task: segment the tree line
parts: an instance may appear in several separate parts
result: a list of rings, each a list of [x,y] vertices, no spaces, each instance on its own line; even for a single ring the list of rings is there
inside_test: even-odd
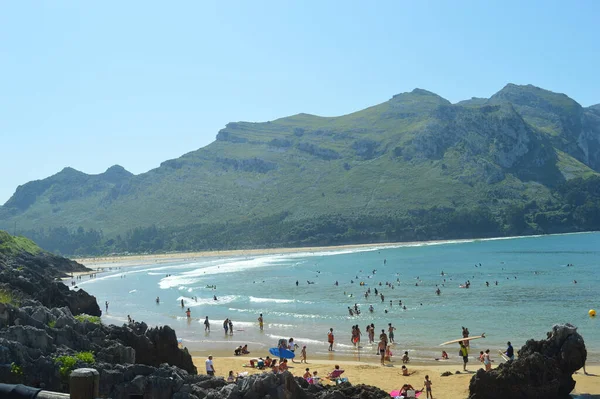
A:
[[[74,230],[62,227],[24,231],[23,235],[33,240],[43,249],[64,255],[87,256],[134,253],[160,253],[178,251],[190,251],[315,246],[451,239],[478,238],[518,235],[543,234],[600,230],[600,177],[594,176],[586,179],[579,178],[565,182],[554,188],[552,200],[495,208],[481,206],[470,208],[434,208],[418,210],[402,214],[373,214],[351,215],[333,214],[298,220],[291,218],[287,211],[264,218],[235,223],[193,224],[182,227],[160,227],[155,225],[134,228],[121,235],[106,238],[101,230],[78,228]]]

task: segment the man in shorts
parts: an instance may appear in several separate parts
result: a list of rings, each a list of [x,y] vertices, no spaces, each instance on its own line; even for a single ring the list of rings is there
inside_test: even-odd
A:
[[[466,368],[468,361],[468,350],[462,341],[459,342],[460,346],[460,355],[462,356],[463,360],[463,369],[464,371],[468,370]]]
[[[207,360],[205,362],[206,366],[206,370],[207,374],[213,376],[215,375],[215,371],[212,359],[213,359],[212,355],[209,355]]]

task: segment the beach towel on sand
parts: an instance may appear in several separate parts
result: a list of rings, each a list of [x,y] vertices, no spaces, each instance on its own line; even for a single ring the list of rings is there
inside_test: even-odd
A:
[[[393,398],[398,399],[403,399],[406,397],[401,395],[400,394],[400,390],[394,390],[390,392],[390,396]],[[417,398],[421,395],[422,392],[416,392],[414,397]]]

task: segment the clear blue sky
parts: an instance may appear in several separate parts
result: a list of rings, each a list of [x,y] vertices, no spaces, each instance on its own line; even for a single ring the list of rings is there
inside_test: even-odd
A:
[[[388,100],[392,95],[419,87],[433,91],[454,102],[475,96],[487,98],[509,82],[534,85],[567,94],[586,107],[600,102],[600,1],[400,1],[191,1],[169,2],[147,1],[23,1],[1,2],[0,17],[0,204],[7,200],[19,184],[53,175],[67,165],[88,173],[99,173],[116,163],[137,174],[210,143],[228,121],[265,121],[301,112],[330,116],[347,113]]]

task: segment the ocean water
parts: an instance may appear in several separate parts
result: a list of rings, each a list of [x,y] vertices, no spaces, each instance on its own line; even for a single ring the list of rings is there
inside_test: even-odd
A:
[[[239,345],[248,344],[251,351],[262,354],[280,338],[294,338],[299,345],[307,345],[309,355],[350,356],[355,357],[359,354],[350,341],[351,326],[358,324],[364,334],[366,324],[374,323],[377,333],[391,322],[396,328],[395,355],[406,350],[414,360],[430,360],[441,355],[441,342],[461,338],[461,326],[467,326],[473,336],[486,332],[486,339],[472,341],[471,353],[490,348],[494,356],[510,340],[517,351],[529,338],[542,339],[555,323],[572,323],[585,338],[590,363],[600,361],[600,317],[590,318],[587,310],[596,309],[600,313],[600,233],[575,234],[461,242],[432,243],[390,248],[378,247],[321,252],[210,259],[164,264],[153,264],[104,273],[89,281],[86,276],[78,285],[97,297],[99,304],[109,301],[109,311],[103,315],[103,322],[117,324],[125,323],[128,315],[151,326],[169,324],[190,350],[201,353],[219,350],[232,350]],[[328,354],[326,339],[329,328],[333,328],[336,337],[335,354]],[[361,353],[365,356],[374,355],[376,346],[367,344],[367,336],[363,335]],[[222,326],[225,317],[233,320],[235,334],[225,336]],[[362,314],[351,317],[346,309],[357,303]],[[259,331],[257,318],[262,312],[265,322],[264,332]],[[456,357],[458,344],[445,347],[451,357]],[[211,322],[211,333],[205,333],[203,321],[206,315]],[[384,302],[373,294],[375,287],[384,294]],[[472,283],[469,289],[458,287],[468,280]],[[184,314],[189,306],[192,316],[189,321]],[[369,287],[373,293],[366,299],[363,294]],[[403,310],[398,304],[399,299],[407,307]],[[374,312],[369,312],[368,305],[374,305]],[[435,295],[437,286],[442,295]],[[161,304],[154,302],[159,295]]]

